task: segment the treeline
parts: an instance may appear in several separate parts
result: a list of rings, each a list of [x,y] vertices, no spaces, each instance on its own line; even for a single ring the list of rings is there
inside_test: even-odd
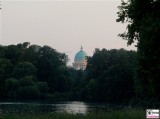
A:
[[[96,49],[92,57],[88,57],[88,63],[87,67],[85,71],[79,70],[77,71],[72,68],[66,66],[68,59],[67,55],[63,53],[58,52],[54,49],[48,46],[43,46],[43,47],[36,45],[31,45],[27,42],[15,45],[3,46],[0,47],[0,98],[16,98],[20,99],[37,98],[51,98],[69,100],[81,100],[107,102],[117,102],[115,103],[128,102],[134,95],[134,74],[136,58],[136,51],[127,51],[123,49],[116,50],[116,49],[111,50],[101,49],[103,50]]]
[[[30,43],[26,42],[25,43],[16,45],[2,46],[0,48],[0,97],[4,97],[25,98],[31,98],[44,97],[48,97],[50,93],[51,94],[58,92],[66,92],[71,90],[72,77],[71,76],[68,68],[66,67],[67,57],[65,54],[57,52],[56,50],[48,46],[43,46],[43,47],[35,45],[30,45]]]
[[[102,49],[103,50],[96,49],[92,57],[89,57],[88,61],[87,70],[86,68],[87,74],[88,72],[87,78],[89,81],[87,86],[88,88],[88,94],[90,99],[94,99],[99,101],[103,101],[113,103],[121,103],[125,102],[126,103],[130,101],[130,100],[134,95],[134,74],[136,59],[136,52],[134,51],[127,51],[123,49],[118,50],[112,49],[114,50],[110,50]]]

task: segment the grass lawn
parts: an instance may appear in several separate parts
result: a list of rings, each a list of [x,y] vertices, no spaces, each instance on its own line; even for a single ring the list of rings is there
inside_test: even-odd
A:
[[[76,114],[60,113],[51,113],[37,114],[39,113],[35,114],[27,114],[29,113],[25,114],[0,114],[0,119],[146,119],[145,114],[146,116],[145,111],[141,110],[122,110],[120,111],[101,112],[90,112],[85,115],[81,114]]]

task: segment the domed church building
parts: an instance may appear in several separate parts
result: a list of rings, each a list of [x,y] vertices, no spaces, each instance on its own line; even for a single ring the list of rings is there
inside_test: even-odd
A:
[[[83,50],[82,45],[81,48],[79,52],[77,53],[76,54],[74,59],[73,68],[77,70],[81,70],[79,69],[84,70],[85,70],[87,63],[86,59],[87,55]]]

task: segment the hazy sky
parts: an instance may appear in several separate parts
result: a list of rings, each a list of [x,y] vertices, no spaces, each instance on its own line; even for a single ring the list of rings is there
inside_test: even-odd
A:
[[[20,1],[12,0],[8,0],[2,1],[1,22],[1,35],[0,44],[5,45],[21,43],[26,42],[30,42],[31,44],[35,44],[43,46],[44,45],[48,45],[57,50],[58,51],[66,53],[69,57],[70,60],[69,65],[73,62],[75,53],[79,50],[81,45],[83,46],[84,50],[88,55],[92,56],[94,49],[97,48],[116,49],[120,48],[131,49],[137,49],[133,46],[127,46],[125,41],[118,37],[117,35],[125,31],[125,25],[120,23],[116,23],[117,14],[116,14],[118,10],[117,6],[120,5],[120,0],[51,0],[47,1],[41,0],[18,0]]]

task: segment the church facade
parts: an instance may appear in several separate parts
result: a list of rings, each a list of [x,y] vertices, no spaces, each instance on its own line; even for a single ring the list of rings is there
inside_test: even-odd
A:
[[[73,67],[75,70],[85,70],[87,63],[86,59],[87,55],[83,50],[82,45],[80,51],[76,53],[74,60]]]

